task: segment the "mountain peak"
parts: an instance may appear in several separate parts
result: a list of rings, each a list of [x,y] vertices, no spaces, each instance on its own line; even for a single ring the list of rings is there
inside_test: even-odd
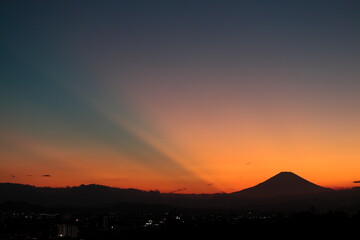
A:
[[[283,171],[281,172],[280,172],[269,179],[274,178],[284,178],[288,179],[295,178],[299,179],[299,178],[303,180],[308,181],[298,175],[292,172],[288,171]]]
[[[293,173],[294,172],[288,171],[283,171],[278,174],[292,174],[297,175]]]
[[[286,176],[284,175],[289,176],[298,176],[298,175],[290,171],[283,171],[279,173],[274,176],[280,176],[278,175],[282,176]]]
[[[328,190],[330,189],[325,188],[315,184],[303,178],[292,172],[288,172],[284,171],[277,174],[265,181],[253,187],[248,188],[243,190],[237,193],[249,195],[263,196],[280,195],[287,195],[302,194],[313,193]]]

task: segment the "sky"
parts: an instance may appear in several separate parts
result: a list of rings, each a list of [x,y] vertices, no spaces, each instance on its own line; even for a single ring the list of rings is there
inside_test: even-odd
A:
[[[321,186],[339,188],[359,186],[360,172],[360,2],[347,0],[237,1],[202,1],[196,0],[140,1],[90,0],[66,1],[0,0],[0,182],[10,182],[42,186],[60,187],[95,183],[114,187],[187,193],[233,192],[255,185],[282,171],[291,171]]]

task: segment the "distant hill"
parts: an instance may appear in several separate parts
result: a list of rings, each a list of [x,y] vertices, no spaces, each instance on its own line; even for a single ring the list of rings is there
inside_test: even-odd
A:
[[[224,193],[220,194],[195,194],[161,193],[158,191],[144,191],[136,189],[124,189],[92,184],[61,188],[39,187],[28,185],[9,183],[0,183],[0,204],[10,202],[0,207],[7,209],[3,206],[12,206],[11,202],[19,202],[15,204],[22,208],[26,208],[32,205],[47,207],[82,207],[95,209],[93,207],[110,207],[115,206],[133,211],[144,205],[144,208],[155,209],[162,209],[166,206],[200,209],[210,208],[217,209],[254,209],[284,211],[292,211],[298,209],[304,210],[313,207],[320,209],[329,209],[331,210],[345,208],[352,211],[360,211],[360,188],[356,188],[343,190],[334,190],[322,187],[308,181],[291,172],[282,172],[253,187],[229,194]],[[25,205],[20,202],[25,202],[31,205]]]
[[[268,196],[289,195],[306,194],[317,193],[326,191],[330,191],[333,189],[325,188],[310,182],[299,176],[291,172],[280,172],[280,173],[257,185],[243,190],[233,194],[249,195],[254,196]]]
[[[146,191],[135,189],[128,189],[116,188],[94,184],[61,188],[39,187],[13,183],[0,183],[0,202],[27,202],[32,204],[36,204],[44,206],[58,206],[65,207],[69,206],[80,207],[105,206],[109,206],[121,203],[161,204],[185,207],[207,207],[213,203],[209,200],[220,194],[188,194],[166,193],[161,193],[158,191]]]
[[[101,185],[92,184],[88,185],[83,185],[72,187],[60,188],[40,187],[11,183],[0,183],[0,202],[9,201],[25,201],[46,206],[83,206],[106,205],[122,202],[158,202],[161,197],[160,192],[156,191],[145,191],[134,189],[126,189],[114,188]]]

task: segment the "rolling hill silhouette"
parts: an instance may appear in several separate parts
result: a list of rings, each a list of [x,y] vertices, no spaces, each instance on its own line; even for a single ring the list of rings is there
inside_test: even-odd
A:
[[[61,188],[39,187],[28,185],[9,183],[0,183],[0,203],[9,202],[25,202],[41,206],[50,207],[68,207],[72,206],[77,207],[114,206],[120,204],[129,204],[134,207],[145,203],[146,208],[153,205],[156,210],[159,205],[164,206],[182,207],[198,209],[212,208],[233,209],[264,209],[280,211],[284,211],[297,209],[308,209],[310,205],[322,209],[344,208],[344,202],[347,202],[346,209],[358,209],[357,206],[360,206],[360,188],[356,188],[340,190],[334,190],[320,186],[310,182],[291,172],[282,172],[253,187],[232,193],[198,194],[162,193],[158,191],[145,191],[134,189],[126,189],[116,188],[93,184]]]
[[[322,187],[310,182],[299,176],[291,172],[280,172],[280,173],[257,185],[253,187],[248,188],[238,192],[233,193],[236,194],[256,196],[268,196],[285,195],[308,194],[317,193],[326,191],[330,191],[332,189]]]

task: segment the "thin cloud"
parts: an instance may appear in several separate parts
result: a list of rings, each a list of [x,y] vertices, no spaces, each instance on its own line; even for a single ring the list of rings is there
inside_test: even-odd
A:
[[[360,183],[360,181],[355,181],[352,183]]]
[[[188,188],[180,188],[182,189],[178,189],[171,192],[169,193],[177,193],[185,190]]]
[[[52,176],[48,174],[44,174],[44,175],[41,176],[43,177],[50,177]]]

